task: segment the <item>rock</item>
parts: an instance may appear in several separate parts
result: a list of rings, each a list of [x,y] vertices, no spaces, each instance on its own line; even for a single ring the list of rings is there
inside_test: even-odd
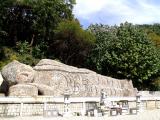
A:
[[[17,62],[19,61],[14,61],[5,66],[2,70],[2,74],[5,80],[5,81],[9,82],[9,95],[14,95],[18,96],[23,95],[31,96],[42,95],[49,95],[59,97],[59,96],[63,96],[66,91],[70,91],[71,96],[82,97],[99,97],[101,94],[101,90],[103,89],[107,96],[134,96],[137,94],[136,93],[131,80],[120,80],[98,74],[97,73],[90,70],[75,67],[67,65],[64,64],[56,61],[55,60],[43,59],[33,68],[27,65]]]
[[[55,92],[49,92],[51,93],[55,96],[59,96],[63,95],[63,94],[66,89],[69,90],[72,96],[82,96],[86,97],[86,96],[90,97],[95,96],[100,96],[100,92],[102,88],[109,96],[135,96],[135,92],[132,83],[132,81],[128,80],[120,80],[100,75],[92,71],[86,69],[78,68],[66,65],[62,63],[52,60],[47,59],[43,59],[34,67],[35,73],[35,75],[33,83],[47,85],[45,86],[49,86],[48,90],[51,89]],[[43,90],[42,88],[41,91]]]
[[[37,88],[38,88],[38,94],[41,95],[46,95],[51,96],[55,95],[55,90],[54,92],[53,88],[43,84],[30,83],[29,85],[33,86]]]
[[[53,71],[51,70],[58,71],[66,72],[75,73],[87,73],[92,72],[92,71],[85,69],[79,69],[76,67],[71,66],[67,65],[64,64],[54,60],[47,59],[43,59],[39,61],[39,62],[34,68],[35,71]]]
[[[13,86],[9,88],[9,96],[30,96],[34,97],[38,96],[38,91],[37,87],[30,85],[19,84],[17,85],[13,85]]]
[[[33,68],[27,65],[21,63],[15,60],[14,61],[5,66],[2,70],[2,75],[4,78],[9,84],[10,85],[14,85],[18,83],[29,83],[33,81],[34,73],[34,72]]]

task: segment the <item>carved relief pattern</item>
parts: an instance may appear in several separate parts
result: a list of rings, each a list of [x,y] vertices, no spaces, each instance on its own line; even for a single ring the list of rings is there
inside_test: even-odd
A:
[[[135,92],[131,81],[125,80],[120,80],[105,76],[100,75],[92,71],[90,71],[86,69],[81,69],[74,67],[62,64],[62,63],[52,60],[46,60],[44,59],[39,62],[33,69],[31,67],[24,64],[20,63],[17,61],[15,61],[7,65],[2,71],[2,75],[4,76],[5,80],[9,82],[10,84],[10,93],[13,95],[24,93],[25,94],[32,95],[32,93],[28,92],[19,92],[19,88],[21,88],[17,85],[21,84],[26,85],[26,91],[30,91],[28,88],[34,89],[37,88],[39,92],[43,95],[63,96],[63,95],[66,90],[69,91],[72,96],[100,96],[100,93],[102,89],[103,89],[107,96],[131,96],[135,95]],[[38,95],[37,91],[34,94]],[[22,66],[24,66],[20,69],[18,68]]]

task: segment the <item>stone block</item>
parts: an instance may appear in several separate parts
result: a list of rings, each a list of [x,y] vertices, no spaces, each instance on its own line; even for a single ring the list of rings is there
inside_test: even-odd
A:
[[[12,96],[33,96],[34,97],[38,95],[38,90],[35,86],[22,84],[17,84],[19,85],[15,85],[9,88],[9,95]]]
[[[114,116],[118,115],[118,113],[116,109],[111,109],[110,112],[110,116]]]
[[[155,109],[156,108],[156,104],[155,101],[147,101],[147,109]]]
[[[44,116],[47,117],[57,117],[58,115],[58,111],[54,110],[45,110],[44,112]]]
[[[137,108],[130,108],[130,114],[133,115],[137,114]]]

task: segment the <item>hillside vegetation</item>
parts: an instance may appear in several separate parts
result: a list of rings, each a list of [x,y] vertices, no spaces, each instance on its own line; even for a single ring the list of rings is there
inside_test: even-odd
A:
[[[0,70],[5,65],[13,60],[17,60],[23,63],[33,66],[41,59],[46,58],[52,59],[56,59],[66,64],[71,65],[78,67],[84,67],[95,71],[101,74],[112,77],[122,79],[129,79],[133,80],[134,86],[142,90],[160,90],[160,54],[159,50],[160,46],[160,24],[146,25],[134,25],[130,23],[126,22],[116,26],[112,26],[100,24],[90,25],[87,29],[83,29],[78,20],[74,16],[72,12],[73,7],[76,1],[72,0],[5,0],[0,0],[1,4],[0,5]]]

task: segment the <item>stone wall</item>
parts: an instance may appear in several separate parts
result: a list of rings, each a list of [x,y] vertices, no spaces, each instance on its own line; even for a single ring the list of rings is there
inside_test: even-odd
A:
[[[63,96],[62,98],[44,97],[44,96],[42,97],[33,98],[29,97],[0,97],[0,117],[11,116],[43,116],[45,112],[45,111],[50,110],[57,110],[61,116],[64,112],[64,100]],[[85,101],[87,105],[85,109],[87,110],[88,109],[94,108],[97,103],[99,102],[99,98],[71,98],[71,102],[69,106],[69,108],[72,113],[77,112],[81,112],[84,106],[83,107]],[[89,103],[92,99],[94,102]]]
[[[44,112],[44,108],[45,104],[43,103],[15,103],[17,104],[10,103],[6,103],[4,104],[0,104],[0,117],[13,116],[43,116]],[[58,103],[60,104],[51,103],[46,105],[49,106],[45,109],[50,110],[57,109],[61,115],[62,113],[63,115],[63,110],[64,112],[63,108],[64,104]],[[76,105],[81,105],[80,103]],[[76,107],[74,104],[74,108]]]
[[[64,111],[64,99],[63,97],[59,98],[54,98],[50,96],[51,97],[39,97],[35,98],[27,97],[20,98],[22,97],[0,97],[0,117],[11,116],[43,116],[45,111],[48,110],[56,110],[60,113],[59,114],[63,115]],[[82,110],[85,110],[86,111],[90,109],[93,109],[99,106],[100,98],[96,97],[86,97],[80,98],[76,97],[78,98],[70,98],[70,101],[69,108],[72,113],[77,113],[77,112],[81,114]],[[139,106],[141,107],[141,110],[145,110],[158,109],[160,108],[160,97],[158,98],[146,97],[142,97],[141,100],[141,102]],[[135,97],[109,97],[106,99],[115,103],[121,101],[128,101],[129,108],[136,108],[137,106]]]
[[[141,109],[143,110],[147,110],[160,109],[160,100],[144,100],[142,101],[141,102]]]
[[[5,104],[0,104],[0,117],[5,116],[19,116],[20,114],[20,104],[16,103],[18,104],[9,103],[11,104],[7,103],[3,103]]]
[[[147,96],[154,97],[160,97],[160,91],[139,91],[139,94],[144,97],[146,96],[149,97]]]

